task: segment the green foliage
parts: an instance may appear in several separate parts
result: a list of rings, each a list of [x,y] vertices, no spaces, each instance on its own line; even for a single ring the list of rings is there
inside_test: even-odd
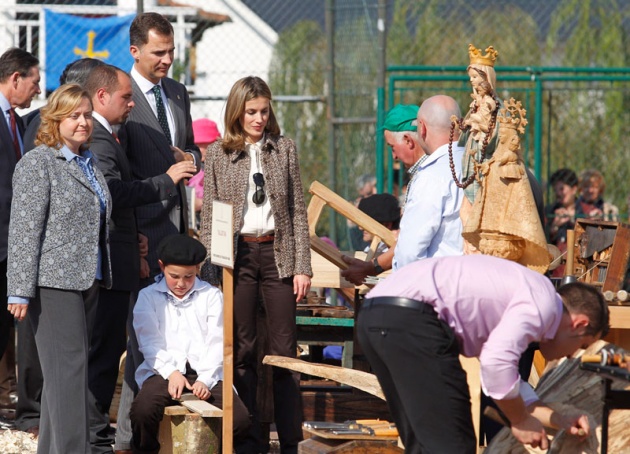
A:
[[[554,86],[553,98],[550,104],[551,130],[546,132],[550,137],[550,148],[545,164],[552,171],[561,167],[571,167],[578,173],[588,168],[596,168],[604,174],[609,190],[606,197],[625,211],[626,183],[628,177],[626,172],[620,172],[628,158],[628,152],[623,149],[624,140],[630,133],[627,86],[614,82],[587,82],[574,82],[569,86]],[[625,67],[628,59],[626,36],[623,28],[624,14],[616,0],[564,0],[558,8],[552,19],[545,50],[547,60],[558,66],[577,67]]]
[[[630,4],[625,0],[560,0],[555,8],[537,0],[504,1],[498,0],[389,0],[386,51],[387,65],[430,66],[468,66],[468,43],[483,49],[492,44],[499,52],[497,67],[627,67],[630,41],[624,27],[630,19]],[[337,184],[332,189],[349,200],[355,197],[354,179],[365,173],[375,173],[375,129],[372,123],[335,124],[335,161],[329,165],[333,155],[329,149],[328,118],[376,118],[376,83],[379,55],[376,21],[376,0],[336,0],[333,4],[335,18],[334,31],[335,73],[334,112],[328,112],[325,96],[333,87],[327,86],[327,49],[325,33],[317,23],[307,21],[298,22],[280,35],[274,53],[269,79],[274,95],[321,96],[322,102],[275,102],[274,106],[284,133],[296,141],[300,155],[303,182],[306,189],[316,179],[329,186],[333,167]],[[533,126],[538,118],[543,124],[543,177],[561,167],[570,167],[578,172],[589,167],[599,168],[606,177],[609,199],[625,211],[628,174],[626,168],[630,153],[623,140],[630,135],[630,90],[627,82],[592,81],[545,81],[542,112],[534,108],[534,81],[500,80],[497,94],[503,99],[513,96],[526,106],[530,125],[524,138],[529,165],[533,165]],[[400,102],[420,104],[427,96],[445,92],[457,99],[464,111],[470,102],[470,86],[463,71],[460,81],[408,81],[397,83],[395,92],[387,94],[386,106]],[[325,234],[328,226],[325,211],[319,234]],[[345,232],[345,226],[339,221],[338,232]],[[346,15],[345,11],[353,8],[355,14]],[[386,149],[381,152],[388,157],[391,152]]]
[[[273,94],[301,96],[322,96],[325,91],[326,65],[326,41],[324,33],[316,23],[308,21],[298,23],[281,34],[275,47],[269,74],[269,84]],[[310,200],[308,189],[311,183],[316,180],[328,185],[328,144],[326,120],[326,105],[321,102],[282,102],[274,101],[274,109],[284,135],[293,139],[299,152],[301,174],[306,200]],[[327,226],[327,218],[325,215],[319,223],[323,226]]]

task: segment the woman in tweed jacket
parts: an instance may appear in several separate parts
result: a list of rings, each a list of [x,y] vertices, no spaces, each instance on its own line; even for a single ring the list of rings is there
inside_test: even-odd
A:
[[[296,303],[304,297],[310,288],[311,266],[307,216],[300,176],[297,152],[293,141],[282,136],[271,105],[272,94],[263,79],[249,76],[236,82],[228,96],[225,115],[225,138],[210,145],[206,157],[201,239],[211,255],[212,202],[216,200],[233,204],[235,262],[234,275],[234,325],[235,387],[252,415],[252,429],[248,443],[239,452],[266,452],[265,447],[260,447],[260,428],[256,407],[257,368],[256,321],[261,294],[268,324],[269,354],[295,357],[297,348],[296,325]],[[284,369],[273,368],[273,386],[275,421],[283,453],[297,453],[297,444],[302,439],[301,420],[301,400],[298,376]],[[215,285],[219,283],[218,269],[207,260],[202,269],[202,277]]]
[[[105,179],[92,160],[92,155],[84,146],[90,139],[92,128],[92,105],[88,95],[79,85],[63,85],[50,96],[48,105],[41,110],[41,122],[36,141],[37,147],[25,155],[17,164],[13,178],[14,195],[9,228],[8,277],[9,310],[19,320],[23,320],[28,310],[28,323],[32,323],[44,381],[42,394],[38,453],[90,453],[88,422],[88,383],[87,368],[89,315],[96,306],[99,285],[112,286],[108,248],[107,225],[112,205]]]

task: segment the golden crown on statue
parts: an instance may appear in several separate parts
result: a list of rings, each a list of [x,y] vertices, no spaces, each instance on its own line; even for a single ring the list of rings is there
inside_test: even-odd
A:
[[[497,51],[491,46],[487,47],[485,51],[486,55],[482,55],[481,50],[476,48],[473,44],[469,44],[469,49],[470,65],[475,64],[494,67],[494,65],[498,55],[498,51]]]
[[[509,101],[504,101],[504,107],[499,111],[498,119],[502,127],[506,127],[514,129],[517,129],[520,134],[524,134],[525,127],[528,123],[526,116],[526,111],[522,106],[521,101],[516,101],[513,97]]]

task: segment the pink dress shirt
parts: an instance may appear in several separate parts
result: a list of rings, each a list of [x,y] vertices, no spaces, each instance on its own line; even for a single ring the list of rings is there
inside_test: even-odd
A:
[[[495,399],[509,399],[517,397],[520,391],[527,405],[537,399],[530,387],[520,382],[518,371],[518,360],[530,343],[553,338],[559,326],[563,309],[562,300],[548,278],[517,263],[489,256],[479,255],[469,255],[426,259],[412,263],[395,272],[368,293],[367,298],[386,296],[404,297],[425,302],[434,306],[439,318],[447,323],[453,330],[459,342],[461,354],[467,357],[479,357],[481,365],[481,382],[485,393]]]

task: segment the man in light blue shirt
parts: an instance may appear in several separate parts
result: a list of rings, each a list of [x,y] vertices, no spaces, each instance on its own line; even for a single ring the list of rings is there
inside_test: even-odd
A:
[[[400,141],[400,128],[396,129],[400,123],[390,121],[392,116],[397,117],[403,112],[409,113],[408,109],[402,110],[399,104],[386,117],[384,134],[387,143],[391,146],[394,158],[399,159],[409,170],[411,180],[408,187],[406,200],[397,245],[370,262],[344,257],[344,261],[350,265],[348,269],[342,271],[342,276],[354,284],[360,285],[368,275],[376,275],[387,269],[397,269],[422,258],[463,254],[463,248],[459,210],[463,195],[453,179],[453,171],[459,179],[461,175],[461,162],[464,149],[455,145],[458,131],[453,138],[453,157],[451,166],[448,150],[452,115],[460,117],[460,108],[453,98],[443,95],[436,95],[425,100],[417,112],[416,124],[415,145],[407,138],[413,133],[406,133]]]

